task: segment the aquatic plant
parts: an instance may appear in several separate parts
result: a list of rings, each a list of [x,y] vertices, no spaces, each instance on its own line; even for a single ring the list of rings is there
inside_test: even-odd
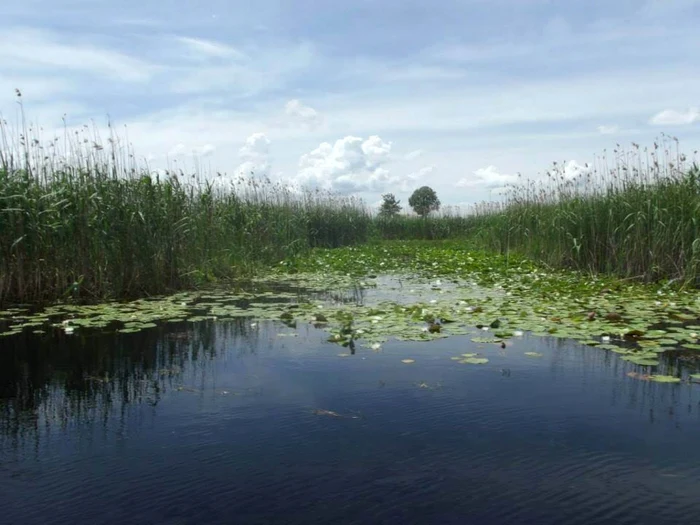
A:
[[[198,169],[188,173],[178,166],[166,171],[151,170],[147,162],[138,162],[129,145],[123,142],[110,125],[110,136],[103,142],[95,129],[85,126],[77,130],[65,128],[63,135],[41,140],[41,130],[27,125],[15,130],[0,119],[0,304],[16,302],[33,303],[58,300],[88,300],[137,297],[197,286],[213,281],[251,275],[258,267],[271,265],[316,247],[336,247],[368,241],[372,219],[360,200],[320,191],[294,191],[278,183],[255,177],[231,177],[220,173],[209,175]]]

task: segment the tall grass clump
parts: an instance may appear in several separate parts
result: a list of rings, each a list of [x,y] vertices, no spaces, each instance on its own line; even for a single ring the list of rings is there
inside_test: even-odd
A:
[[[399,214],[391,216],[376,216],[374,220],[374,226],[379,237],[386,240],[440,240],[466,237],[471,218],[449,209],[448,210],[422,217],[406,214]]]
[[[361,201],[321,191],[296,191],[268,180],[185,174],[184,170],[152,171],[145,162],[140,162],[110,129],[110,135],[104,143],[93,126],[70,131],[66,126],[61,136],[43,142],[37,130],[20,123],[18,130],[0,120],[0,303],[34,303],[70,297],[85,300],[136,297],[195,286],[208,281],[249,275],[254,269],[300,254],[313,247],[329,247],[366,242],[371,232],[371,217]]]
[[[674,279],[689,284],[700,284],[700,169],[697,163],[679,152],[678,139],[664,135],[649,149],[633,143],[630,150],[615,149],[611,160],[604,154],[591,165],[572,173],[569,166],[555,164],[543,180],[510,187],[506,193],[504,202],[485,204],[476,207],[467,227],[467,237],[479,246],[503,253],[514,251],[556,267],[567,267],[592,272],[601,272],[648,281]]]

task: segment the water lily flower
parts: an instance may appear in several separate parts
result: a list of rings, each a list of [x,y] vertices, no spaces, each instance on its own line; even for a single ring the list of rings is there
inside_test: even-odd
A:
[[[74,331],[74,327],[70,326],[65,326],[64,330],[66,334],[72,334]]]
[[[489,329],[489,327],[487,326],[483,326],[482,329],[484,331],[488,331]]]
[[[513,332],[513,335],[517,337],[520,337],[524,335],[523,331],[517,330]]]
[[[437,300],[435,299],[433,299],[429,301],[431,302],[429,303],[433,304],[437,303]]]
[[[428,327],[422,327],[421,330],[422,332],[426,332],[427,334],[428,330]]]
[[[609,343],[611,339],[610,336],[602,336],[601,339],[602,341],[607,343],[608,341]]]
[[[257,325],[257,323],[251,323],[250,326],[251,328],[255,328]]]
[[[375,351],[377,351],[381,349],[381,344],[379,343],[374,343],[371,345],[371,349]]]

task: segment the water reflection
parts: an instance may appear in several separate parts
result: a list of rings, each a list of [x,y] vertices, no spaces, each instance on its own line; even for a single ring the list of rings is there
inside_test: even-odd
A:
[[[235,515],[238,523],[308,523],[367,523],[367,512],[383,523],[468,523],[470,518],[482,523],[643,523],[650,517],[680,521],[700,511],[697,495],[700,468],[692,459],[700,431],[700,386],[662,384],[636,380],[625,375],[637,368],[610,353],[558,339],[518,338],[505,347],[475,344],[467,338],[454,337],[429,343],[387,342],[379,354],[358,344],[348,350],[324,342],[328,334],[305,324],[295,328],[241,318],[231,322],[171,323],[133,334],[28,334],[0,341],[0,503],[7,518],[19,523],[73,523],[74,511],[59,502],[73,501],[89,523],[220,523]],[[481,352],[491,360],[484,366],[457,365],[450,357],[465,352]],[[663,373],[675,372],[683,363],[664,355]],[[531,349],[543,354],[540,359],[523,356]],[[400,363],[405,357],[416,360],[411,366]],[[23,508],[24,499],[37,502]]]
[[[43,336],[27,333],[0,342],[0,446],[18,445],[21,440],[40,439],[41,431],[56,426],[64,431],[74,423],[82,425],[107,425],[110,419],[116,417],[121,425],[129,406],[140,404],[156,407],[164,395],[173,390],[189,388],[183,385],[184,379],[198,372],[205,376],[226,344],[232,346],[238,355],[254,354],[260,344],[260,330],[252,326],[248,319],[240,318],[229,322],[172,323],[153,329],[131,334],[100,333],[67,335],[59,331]]]

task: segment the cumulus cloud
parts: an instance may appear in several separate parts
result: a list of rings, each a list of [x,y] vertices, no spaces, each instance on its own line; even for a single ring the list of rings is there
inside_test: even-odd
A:
[[[495,189],[502,189],[508,185],[517,183],[519,179],[517,175],[499,173],[495,166],[490,165],[485,168],[480,168],[473,172],[474,177],[465,177],[457,181],[456,186],[461,188],[494,190]]]
[[[604,134],[613,134],[619,131],[619,127],[615,125],[602,125],[597,127],[597,129],[599,133]]]
[[[298,99],[294,99],[287,102],[285,106],[285,113],[292,122],[308,127],[312,129],[317,127],[321,122],[322,119],[320,114],[316,110],[309,106],[304,105]]]
[[[574,159],[565,163],[562,170],[563,175],[566,180],[571,180],[575,179],[580,176],[591,172],[592,168],[588,165],[582,165],[578,164]]]
[[[268,175],[270,168],[270,141],[265,134],[260,131],[249,136],[246,140],[244,144],[239,150],[239,158],[243,161],[238,167],[236,171],[236,175],[252,175],[262,177]]]
[[[325,142],[309,153],[301,156],[296,182],[302,186],[317,187],[336,190],[345,193],[353,193],[365,191],[382,191],[393,183],[398,182],[398,178],[391,176],[385,165],[389,162],[392,144],[383,140],[379,136],[373,135],[366,139],[353,136],[349,136],[336,140],[334,144]]]
[[[688,125],[700,121],[700,109],[696,107],[686,109],[686,111],[680,111],[669,109],[659,112],[650,119],[650,124],[657,125]]]

